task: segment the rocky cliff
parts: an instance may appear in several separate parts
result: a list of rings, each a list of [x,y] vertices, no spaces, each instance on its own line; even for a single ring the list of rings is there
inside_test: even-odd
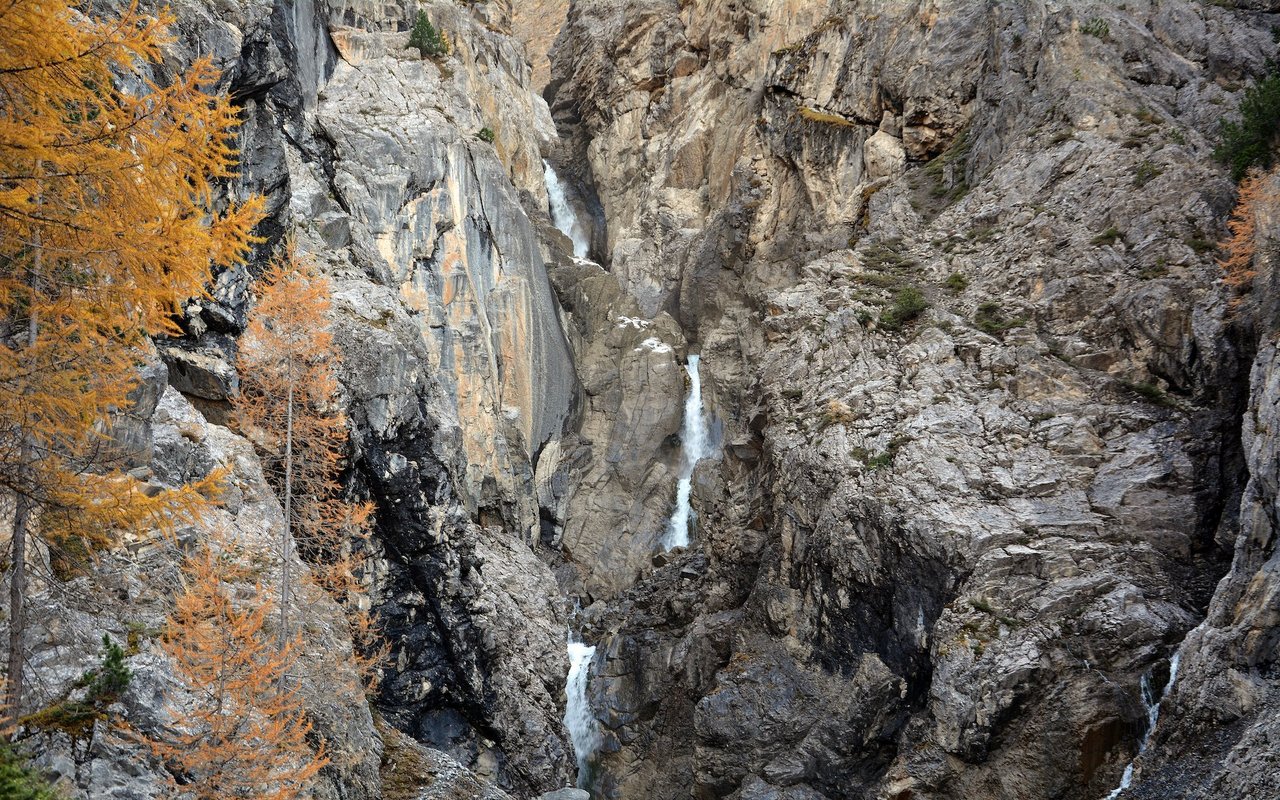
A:
[[[1210,156],[1219,118],[1273,52],[1272,17],[1198,4],[774,3],[575,2],[553,51],[552,110],[607,225],[599,253],[645,315],[672,315],[698,350],[727,443],[722,463],[699,470],[699,550],[651,573],[588,613],[603,652],[594,689],[607,742],[597,791],[608,797],[1101,797],[1116,785],[1145,732],[1139,680],[1164,681],[1170,655],[1205,616],[1226,641],[1257,640],[1247,657],[1232,651],[1239,700],[1214,725],[1266,702],[1274,623],[1254,618],[1270,606],[1264,535],[1230,563],[1245,479],[1258,480],[1238,440],[1254,337],[1229,315],[1212,251],[1233,190]],[[1200,765],[1206,788],[1267,797],[1253,772],[1270,757],[1264,729],[1250,728],[1231,758]],[[1198,744],[1207,725],[1174,713],[1161,717],[1162,731],[1187,726]],[[1263,506],[1246,490],[1245,518]]]
[[[268,196],[261,251],[187,308],[186,336],[158,345],[162,358],[133,412],[140,461],[161,484],[229,465],[238,487],[220,522],[245,537],[274,542],[281,520],[248,444],[223,426],[247,295],[269,252],[288,236],[333,278],[344,407],[353,432],[346,486],[378,506],[369,583],[392,653],[378,696],[331,692],[318,662],[349,647],[336,608],[314,602],[316,678],[307,685],[308,709],[341,758],[327,772],[317,797],[534,797],[576,780],[564,715],[569,626],[596,649],[587,688],[602,742],[584,782],[596,798],[1104,798],[1143,748],[1124,797],[1280,797],[1277,731],[1276,378],[1274,255],[1265,247],[1253,300],[1239,304],[1221,284],[1215,251],[1236,187],[1211,156],[1220,119],[1275,56],[1280,4],[1175,0],[1126,2],[590,0],[528,4],[243,0],[228,4],[181,3],[167,70],[212,52],[243,112],[243,173],[227,194]],[[75,622],[47,632],[34,662],[55,695],[91,662],[100,636],[164,617],[164,552],[135,543],[92,579],[110,584],[121,603],[92,609],[53,583],[37,603]],[[85,743],[42,734],[38,757],[85,797],[159,797],[161,769],[98,731]],[[686,359],[698,353],[716,453],[693,471],[694,544],[661,553],[680,468]],[[156,701],[166,668],[155,644],[139,641],[129,660],[138,677],[118,712],[134,726],[163,728]],[[578,259],[547,213],[544,158],[561,176],[594,260]],[[428,59],[406,45],[419,8],[447,37],[450,53]],[[1180,666],[1149,738],[1142,686],[1169,685],[1175,653]]]

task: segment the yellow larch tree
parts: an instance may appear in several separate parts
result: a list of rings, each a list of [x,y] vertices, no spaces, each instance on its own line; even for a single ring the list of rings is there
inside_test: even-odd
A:
[[[285,800],[306,796],[315,775],[327,762],[324,743],[313,732],[296,690],[284,680],[297,655],[300,640],[295,636],[282,647],[266,626],[274,610],[269,593],[259,584],[251,584],[249,559],[224,536],[213,535],[184,562],[183,587],[166,622],[161,646],[174,663],[176,676],[192,694],[193,706],[172,707],[178,732],[148,741],[152,749],[183,783],[175,787],[176,797],[193,800],[226,800],[230,798]]]
[[[203,292],[213,263],[231,263],[245,256],[262,206],[260,199],[219,208],[217,186],[234,175],[236,111],[227,99],[209,94],[218,74],[207,59],[164,86],[147,79],[149,65],[158,65],[171,15],[145,16],[135,4],[109,19],[65,0],[8,0],[0,6],[0,513],[11,540],[7,699],[11,717],[21,713],[24,687],[28,540],[32,534],[54,547],[74,541],[80,549],[103,545],[119,529],[164,524],[172,513],[193,511],[200,503],[196,492],[179,490],[148,498],[120,469],[110,438],[110,417],[127,406],[148,334],[176,332],[174,316],[180,301]],[[119,90],[118,77],[144,88],[137,96]]]
[[[349,431],[339,407],[336,368],[341,359],[333,340],[331,317],[331,286],[312,260],[299,256],[289,244],[284,254],[275,259],[256,285],[257,299],[250,309],[248,326],[240,338],[237,367],[241,377],[238,395],[232,399],[236,423],[262,454],[266,476],[281,498],[287,523],[281,539],[281,638],[288,640],[290,604],[296,577],[291,572],[291,542],[296,542],[317,583],[344,606],[357,648],[366,658],[359,666],[367,679],[373,677],[381,653],[361,577],[363,562],[359,541],[368,536],[373,506],[344,499],[339,479]]]
[[[1224,273],[1223,280],[1225,284],[1239,294],[1248,293],[1257,274],[1254,262],[1257,247],[1258,229],[1257,222],[1261,215],[1272,212],[1279,199],[1268,188],[1274,180],[1274,175],[1255,167],[1242,180],[1239,186],[1237,203],[1227,223],[1229,236],[1222,246],[1225,256],[1218,262]]]

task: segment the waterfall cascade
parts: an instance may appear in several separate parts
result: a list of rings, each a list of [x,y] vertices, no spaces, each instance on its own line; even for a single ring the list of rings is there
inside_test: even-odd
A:
[[[1159,716],[1161,702],[1168,694],[1176,679],[1181,655],[1176,651],[1170,661],[1168,680],[1157,697],[1149,673],[1144,674],[1140,681],[1140,690],[1143,703],[1147,713],[1147,726],[1137,754],[1125,767],[1119,786],[1107,795],[1105,800],[1114,800],[1131,785],[1136,761],[1145,751],[1154,732]]]
[[[682,430],[682,463],[677,486],[676,505],[669,523],[667,532],[662,541],[664,549],[669,550],[676,547],[688,546],[690,541],[689,530],[692,514],[690,503],[693,473],[698,461],[708,455],[709,435],[702,402],[698,355],[690,355],[685,369],[690,379],[690,390],[684,406],[684,416]]]
[[[567,647],[570,664],[566,685],[567,702],[564,723],[569,733],[574,750],[578,769],[577,784],[580,789],[588,781],[591,762],[600,743],[598,727],[590,706],[587,692],[590,667],[596,648],[576,641],[571,633]]]
[[[549,211],[553,222],[560,231],[570,238],[573,244],[574,257],[586,260],[588,252],[588,237],[585,229],[568,199],[564,185],[551,165],[544,159],[544,179],[549,198]]]

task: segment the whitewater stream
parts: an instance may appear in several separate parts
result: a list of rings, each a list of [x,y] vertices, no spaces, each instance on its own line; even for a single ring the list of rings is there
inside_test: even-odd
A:
[[[549,212],[555,226],[572,241],[574,256],[580,259],[587,259],[589,242],[585,228],[582,224],[568,198],[565,186],[549,162],[544,159],[544,181],[548,192],[549,202]]]
[[[1157,697],[1151,681],[1150,673],[1145,673],[1140,680],[1140,692],[1147,715],[1147,726],[1136,757],[1127,764],[1118,787],[1108,794],[1104,800],[1115,800],[1124,791],[1130,787],[1133,777],[1136,763],[1148,747],[1159,717],[1161,703],[1175,683],[1181,654],[1176,651],[1170,660],[1168,680]]]
[[[564,722],[573,746],[577,765],[577,786],[585,789],[589,781],[591,763],[599,744],[599,731],[587,694],[590,666],[597,648],[576,641],[571,633],[567,645],[570,667],[566,684],[567,701]]]
[[[690,389],[684,407],[684,416],[682,430],[682,462],[677,485],[676,504],[662,543],[665,550],[688,546],[690,542],[689,530],[693,515],[690,504],[693,472],[698,462],[709,454],[709,438],[702,398],[698,355],[690,355],[685,368],[690,380]]]

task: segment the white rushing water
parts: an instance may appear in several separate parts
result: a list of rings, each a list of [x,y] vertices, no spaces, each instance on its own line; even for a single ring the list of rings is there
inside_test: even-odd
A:
[[[544,179],[549,198],[549,211],[553,222],[559,230],[571,239],[575,257],[582,259],[587,258],[588,248],[587,234],[567,196],[564,185],[551,165],[544,159]]]
[[[662,541],[664,549],[669,550],[676,547],[689,546],[689,529],[692,513],[690,505],[693,472],[697,462],[708,454],[709,435],[702,402],[698,355],[690,355],[685,369],[690,379],[690,390],[684,406],[684,416],[682,430],[682,463],[677,486],[676,505],[669,523],[667,532]]]
[[[581,789],[589,776],[589,767],[600,742],[596,720],[591,710],[587,692],[590,666],[596,648],[577,641],[570,635],[567,648],[570,664],[566,687],[567,702],[564,723],[570,735],[578,767],[577,784]]]
[[[1170,661],[1169,677],[1161,692],[1157,696],[1151,682],[1149,673],[1143,675],[1140,681],[1140,688],[1142,700],[1147,713],[1147,726],[1137,754],[1126,766],[1119,786],[1106,796],[1105,800],[1114,800],[1131,785],[1137,759],[1144,753],[1154,732],[1159,716],[1161,703],[1173,686],[1177,676],[1181,653],[1175,652]]]

